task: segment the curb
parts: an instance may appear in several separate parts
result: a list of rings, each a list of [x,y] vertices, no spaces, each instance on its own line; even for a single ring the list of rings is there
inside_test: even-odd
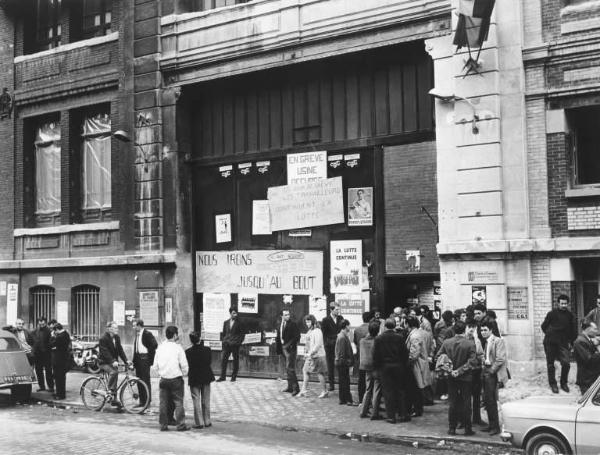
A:
[[[293,426],[268,422],[250,421],[238,419],[224,419],[216,417],[212,419],[217,422],[241,424],[250,423],[261,426],[286,431],[295,432],[316,433],[359,442],[367,442],[394,445],[399,445],[407,447],[431,449],[442,449],[447,450],[452,449],[453,444],[462,444],[467,443],[484,445],[507,450],[516,450],[508,443],[492,440],[481,440],[457,436],[442,437],[417,435],[413,436],[391,436],[379,432],[367,433],[358,433],[336,429],[322,429],[297,425]],[[61,401],[45,398],[32,397],[32,401],[63,409],[87,409],[81,402]],[[146,411],[141,415],[157,415],[156,411],[151,409]]]

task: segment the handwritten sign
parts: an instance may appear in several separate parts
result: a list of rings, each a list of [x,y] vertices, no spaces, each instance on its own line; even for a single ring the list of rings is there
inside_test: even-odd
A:
[[[196,251],[196,291],[201,293],[282,294],[307,295],[321,295],[323,291],[323,253],[319,251],[289,250],[239,250],[235,251]]]
[[[327,155],[326,151],[315,151],[311,152],[290,154],[287,155],[287,169],[288,185],[300,184],[316,180],[327,178]]]
[[[203,326],[205,334],[212,333],[221,333],[224,321],[229,318],[229,310],[231,303],[231,296],[227,293],[221,293],[223,294],[205,292],[203,296]]]
[[[363,322],[362,317],[363,312],[368,311],[369,301],[364,299],[364,293],[357,294],[336,294],[335,299],[336,303],[338,303],[340,307],[340,312],[342,316],[350,322],[352,327],[360,326]],[[367,291],[367,296],[369,295]]]
[[[297,229],[309,227],[344,223],[343,193],[341,176],[335,178],[316,180],[302,184],[273,187],[268,189],[268,196],[271,218],[271,230],[276,231]]]
[[[248,344],[261,343],[262,339],[262,335],[261,331],[256,333],[247,333],[242,343],[243,344]]]
[[[252,223],[252,235],[267,235],[271,234],[271,229],[269,205],[269,200],[253,200]]]
[[[362,240],[347,240],[343,241],[330,241],[330,265],[331,269],[330,280],[330,289],[332,293],[360,293],[362,289]]]
[[[269,346],[252,346],[249,348],[248,355],[251,356],[269,356]]]
[[[145,291],[143,292],[139,292],[140,318],[144,321],[146,326],[155,326],[159,325],[159,317],[158,313],[159,297],[158,291]]]

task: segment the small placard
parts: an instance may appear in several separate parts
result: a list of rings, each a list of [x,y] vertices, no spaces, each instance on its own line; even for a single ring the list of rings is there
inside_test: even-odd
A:
[[[46,285],[51,286],[53,283],[53,277],[51,276],[38,276],[37,279],[37,284],[40,285]]]
[[[529,312],[528,289],[527,287],[507,287],[508,319],[513,320],[529,320]]]
[[[56,304],[56,316],[57,322],[62,323],[60,324],[68,325],[69,319],[68,320],[69,308],[68,301],[57,301]]]
[[[211,332],[207,332],[205,333],[204,334],[203,339],[209,341],[220,341],[220,333]]]
[[[261,343],[262,339],[262,335],[261,331],[256,333],[247,333],[242,344],[248,344]]]
[[[173,322],[173,310],[172,299],[171,297],[167,297],[166,299],[165,297],[165,322],[169,323]]]
[[[213,350],[222,350],[222,342],[220,341],[214,341],[210,340],[212,341],[205,341],[205,346],[207,346],[211,348]]]
[[[146,326],[158,326],[159,324],[158,306],[159,302],[159,295],[158,291],[145,291],[139,293],[140,319],[144,320]]]
[[[125,301],[121,300],[116,300],[114,301],[113,302],[113,321],[114,321],[120,326],[124,326],[125,324]]]
[[[269,356],[269,346],[252,346],[249,348],[248,355],[251,356]]]

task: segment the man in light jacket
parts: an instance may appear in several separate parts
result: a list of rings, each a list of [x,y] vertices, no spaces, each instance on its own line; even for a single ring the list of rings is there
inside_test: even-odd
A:
[[[494,335],[493,332],[494,327],[492,321],[485,321],[481,323],[480,332],[486,343],[483,366],[483,385],[484,403],[487,411],[489,426],[482,431],[488,431],[490,435],[495,435],[500,433],[500,428],[497,401],[499,384],[504,384],[508,381],[507,362],[506,347],[503,339]]]

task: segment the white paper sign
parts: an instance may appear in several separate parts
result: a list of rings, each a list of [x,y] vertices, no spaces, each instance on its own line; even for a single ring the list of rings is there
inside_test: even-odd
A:
[[[222,214],[220,215],[215,215],[215,225],[216,239],[216,243],[224,243],[231,242],[232,238],[231,233],[231,214]]]
[[[271,227],[272,231],[289,230],[318,226],[344,223],[342,176],[333,178],[317,180],[302,184],[273,187],[268,188],[268,196],[271,218]]]
[[[235,251],[197,251],[196,256],[196,291],[203,293],[280,294],[309,295],[319,295],[323,293],[323,253],[319,251],[289,250],[239,250]]]
[[[258,294],[238,294],[238,311],[241,313],[249,313],[258,314]]]
[[[261,343],[262,339],[262,335],[261,331],[256,333],[248,333],[246,334],[242,344],[248,344]]]
[[[269,356],[269,347],[267,346],[251,346],[248,352],[249,356]]]
[[[322,319],[327,316],[327,301],[325,296],[309,296],[309,314],[313,315],[319,322]]]
[[[209,341],[220,341],[220,332],[214,332],[216,333],[209,332],[205,332],[203,335],[203,339]]]
[[[362,318],[362,313],[368,310],[368,303],[363,300],[364,293],[360,293],[358,294],[336,294],[335,297],[336,301],[340,306],[340,312],[343,317],[349,321],[352,327],[358,327],[363,323]]]
[[[125,324],[125,301],[121,300],[116,300],[114,301],[113,302],[113,321],[114,321],[120,326],[124,326]]]
[[[165,297],[165,323],[169,323],[173,322],[173,310],[172,299],[171,297],[167,297],[166,299]]]
[[[40,285],[47,285],[51,286],[53,283],[53,277],[51,276],[38,276],[37,279],[37,284]]]
[[[268,235],[272,233],[271,228],[269,205],[269,200],[253,200],[252,223],[252,235]]]
[[[144,320],[146,326],[159,326],[158,304],[159,306],[159,295],[158,291],[144,291],[139,293],[140,319]]]
[[[330,281],[330,291],[333,293],[360,293],[362,290],[362,240],[347,240],[343,241],[330,241],[330,264],[331,268]]]
[[[301,184],[315,180],[327,178],[327,151],[316,151],[312,152],[287,154],[287,176],[288,185]]]
[[[0,281],[0,296],[5,296],[7,292],[7,282],[5,281]]]
[[[69,306],[68,301],[57,301],[56,304],[56,316],[57,322],[58,322],[64,325],[68,325],[69,321]]]
[[[216,350],[221,351],[222,349],[222,342],[220,341],[206,341],[205,344],[205,346],[209,347],[213,350]]]
[[[14,283],[9,283],[7,286],[7,307],[6,320],[7,324],[14,325],[18,316],[17,317],[18,295],[18,284]]]
[[[205,293],[203,296],[203,321],[205,333],[221,333],[224,321],[229,318],[229,310],[231,303],[231,298],[230,294],[224,294]]]

